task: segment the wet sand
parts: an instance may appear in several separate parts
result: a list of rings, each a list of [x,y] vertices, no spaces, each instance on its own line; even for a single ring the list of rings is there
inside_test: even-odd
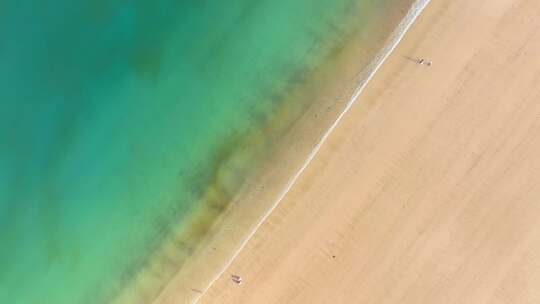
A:
[[[230,266],[197,303],[540,303],[540,140],[540,3],[536,0],[497,0],[491,1],[433,0],[373,79],[287,195],[258,230]],[[433,66],[419,65],[406,57],[432,59]],[[240,286],[230,279],[234,273],[244,280]]]

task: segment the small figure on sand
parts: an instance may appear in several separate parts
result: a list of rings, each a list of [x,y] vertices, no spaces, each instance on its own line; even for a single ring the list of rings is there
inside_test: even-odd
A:
[[[231,275],[231,278],[233,282],[239,285],[242,284],[242,278],[240,276],[236,275]]]
[[[421,58],[416,61],[418,64],[430,66],[432,65],[432,61],[427,60],[425,59]]]
[[[430,66],[432,65],[432,62],[433,61],[422,58],[406,56],[402,56],[405,58],[408,60],[409,60],[421,65],[425,65],[429,67]]]

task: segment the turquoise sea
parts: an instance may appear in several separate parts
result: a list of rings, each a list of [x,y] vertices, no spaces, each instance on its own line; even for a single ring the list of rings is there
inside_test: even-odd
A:
[[[97,0],[2,0],[0,4],[0,303],[53,303],[107,303],[117,294],[172,228],[187,220],[210,186],[215,187],[217,170],[233,154],[267,145],[276,139],[272,131],[292,122],[296,117],[287,114],[286,108],[302,109],[306,104],[293,105],[284,103],[286,93],[326,60],[353,29],[367,23],[371,15],[393,1],[357,0],[175,0],[137,1]],[[218,209],[226,205],[226,201],[245,176],[239,172],[218,196]],[[247,143],[245,139],[264,129],[256,144]],[[249,171],[254,157],[242,165]]]

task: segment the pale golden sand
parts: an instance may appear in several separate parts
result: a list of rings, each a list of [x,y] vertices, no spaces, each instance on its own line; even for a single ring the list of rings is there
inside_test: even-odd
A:
[[[433,0],[394,53],[382,67],[362,95],[285,198],[265,222],[227,270],[201,299],[199,303],[521,303],[540,303],[540,0]],[[430,67],[417,65],[403,56],[427,57],[435,63]],[[239,274],[244,280],[242,285],[235,285],[230,278],[230,274]]]

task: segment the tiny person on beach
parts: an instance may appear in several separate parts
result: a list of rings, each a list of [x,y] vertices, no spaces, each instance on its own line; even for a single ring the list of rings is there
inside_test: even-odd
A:
[[[239,285],[242,283],[242,278],[240,276],[236,275],[231,275],[231,278],[233,282]]]
[[[421,58],[417,60],[417,63],[423,65],[431,66],[432,65],[432,61],[428,61],[422,58]]]

